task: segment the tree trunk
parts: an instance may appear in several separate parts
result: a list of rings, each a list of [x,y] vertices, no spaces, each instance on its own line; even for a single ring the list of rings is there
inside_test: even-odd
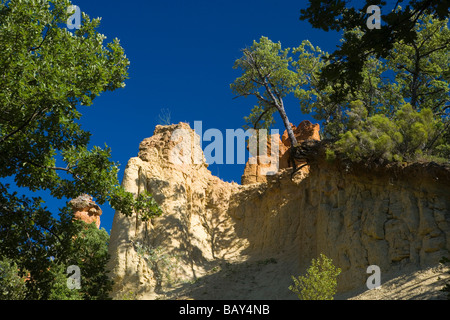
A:
[[[418,95],[417,93],[419,85],[419,73],[421,72],[420,67],[420,53],[415,43],[413,43],[413,44],[415,51],[415,56],[414,63],[415,61],[413,77],[411,85],[411,105],[415,111],[416,109],[417,111],[417,100]]]
[[[287,131],[291,144],[291,146],[295,146],[297,145],[297,141],[293,132],[291,124],[289,121],[283,105],[279,106],[277,106],[277,108],[282,119],[285,127]]]

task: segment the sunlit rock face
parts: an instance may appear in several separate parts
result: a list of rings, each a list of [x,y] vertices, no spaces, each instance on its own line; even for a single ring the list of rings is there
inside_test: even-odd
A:
[[[363,166],[334,163],[319,160],[291,178],[291,169],[283,168],[263,181],[242,185],[223,181],[211,174],[202,153],[199,136],[185,123],[167,126],[157,126],[152,137],[143,140],[139,147],[138,156],[130,159],[125,170],[122,184],[126,190],[136,195],[144,191],[151,192],[165,213],[144,223],[136,213],[128,217],[119,212],[115,214],[109,247],[110,259],[109,265],[110,275],[115,283],[112,297],[116,299],[298,299],[288,288],[292,283],[291,276],[303,274],[313,259],[322,253],[333,260],[333,264],[343,269],[338,281],[339,294],[366,287],[368,265],[379,265],[384,280],[392,273],[436,265],[443,255],[449,257],[450,241],[450,174],[449,169],[438,168],[430,164],[417,164],[400,167],[383,167],[368,169]],[[319,138],[316,126],[306,123],[297,127],[309,128],[308,138]]]

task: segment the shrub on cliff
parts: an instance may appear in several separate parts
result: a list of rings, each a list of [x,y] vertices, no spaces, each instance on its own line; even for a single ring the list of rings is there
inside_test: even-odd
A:
[[[421,14],[412,30],[414,37],[409,44],[401,41],[394,42],[389,54],[384,58],[379,58],[368,53],[368,59],[362,64],[361,79],[359,86],[351,88],[347,94],[339,99],[334,95],[336,87],[329,85],[320,90],[323,81],[312,82],[312,89],[300,96],[304,101],[304,112],[315,112],[316,119],[324,121],[324,135],[329,138],[338,140],[335,150],[353,161],[409,161],[422,160],[448,162],[450,158],[450,116],[449,112],[450,76],[448,68],[450,60],[450,32],[447,19],[440,20],[431,15]],[[367,31],[361,27],[344,32],[343,45],[366,36]],[[322,70],[317,70],[316,77],[321,78]],[[324,63],[321,68],[326,68],[329,63]]]
[[[245,120],[255,128],[270,127],[274,122],[273,114],[278,110],[281,114],[287,130],[289,126],[284,110],[283,98],[292,92],[298,100],[302,113],[311,115],[314,119],[321,121],[322,137],[339,142],[327,154],[327,159],[333,159],[335,152],[353,161],[400,161],[431,160],[450,161],[450,72],[448,68],[450,61],[450,32],[447,19],[439,19],[432,15],[421,12],[410,24],[413,36],[408,43],[396,39],[384,57],[376,56],[371,51],[355,53],[364,55],[364,59],[356,63],[361,66],[356,85],[351,87],[339,81],[345,75],[337,74],[336,84],[323,75],[333,57],[305,40],[297,49],[282,48],[280,43],[275,44],[263,37],[250,48],[244,50],[244,56],[235,63],[244,70],[244,74],[233,83],[232,90],[240,96],[255,96],[259,103]],[[363,26],[356,26],[343,32],[342,46],[355,51],[360,49],[348,45],[368,36],[367,31]]]
[[[335,146],[335,149],[353,161],[401,161],[404,159],[413,160],[423,155],[423,151],[430,142],[430,137],[435,137],[438,126],[438,122],[434,117],[431,109],[426,108],[419,111],[414,111],[410,104],[406,104],[399,109],[391,119],[383,114],[377,114],[367,117],[367,110],[361,101],[356,101],[350,104],[348,130],[344,133],[340,134]]]
[[[322,254],[321,253],[318,259],[313,259],[310,267],[309,267],[305,276],[300,276],[296,278],[292,275],[292,280],[294,281],[294,285],[289,286],[289,290],[297,294],[300,300],[333,300],[334,295],[336,294],[337,286],[337,276],[341,273],[341,269],[334,266],[331,259]]]
[[[315,72],[308,72],[310,86],[298,91],[303,111],[309,113],[314,112],[316,119],[324,121],[323,126],[325,138],[340,139],[340,147],[347,151],[343,154],[353,159],[357,158],[387,160],[438,160],[444,162],[450,161],[450,116],[449,93],[450,71],[449,66],[450,58],[449,1],[416,1],[399,6],[400,1],[390,8],[386,2],[380,4],[382,25],[378,28],[370,28],[368,24],[371,13],[365,10],[370,4],[377,4],[367,0],[360,11],[355,3],[336,1],[332,4],[328,1],[312,0],[307,8],[302,10],[301,20],[307,20],[315,27],[325,30],[334,29],[343,32],[342,43],[332,55],[315,54],[316,62],[322,56],[326,58],[323,63],[315,63]],[[361,101],[365,110],[364,127],[354,132],[350,122],[351,103],[357,100]],[[408,104],[416,120],[406,119],[405,126],[400,123],[401,112]],[[382,122],[391,128],[379,128],[384,124],[375,122]],[[389,135],[387,131],[396,135]]]

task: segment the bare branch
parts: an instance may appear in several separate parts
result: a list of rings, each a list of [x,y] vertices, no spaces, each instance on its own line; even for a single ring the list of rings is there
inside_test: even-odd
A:
[[[48,107],[42,110],[40,112],[38,107],[33,113],[30,118],[25,121],[24,123],[14,130],[5,136],[4,136],[0,139],[0,143],[2,143],[16,134],[21,131],[28,125],[36,118],[47,111]]]
[[[51,30],[51,26],[47,26],[47,32],[46,32],[44,37],[40,44],[38,46],[34,47],[30,47],[28,50],[28,52],[36,51],[36,50],[40,49],[48,37],[48,36],[50,33],[52,29]]]
[[[233,100],[238,98],[241,97],[245,97],[253,95],[253,96],[257,97],[257,99],[262,101],[266,103],[267,104],[271,105],[272,103],[268,100],[263,97],[259,92],[254,92],[252,93],[246,93],[233,97]]]
[[[447,48],[450,44],[450,40],[448,41],[443,45],[439,47],[433,49],[427,52],[420,55],[419,54],[419,59],[420,59],[427,56],[436,51],[441,50]]]
[[[262,117],[268,112],[272,110],[273,107],[270,107],[268,108],[263,112],[261,114],[258,118],[254,124],[254,128],[256,131],[257,127],[256,129],[257,124],[261,121]]]
[[[79,177],[76,173],[72,172],[75,167],[70,167],[68,166],[64,168],[62,167],[53,167],[45,166],[38,164],[33,161],[29,159],[25,159],[18,157],[16,157],[16,158],[24,163],[28,163],[35,167],[41,168],[43,169],[57,171],[62,171],[66,172],[70,174],[75,178],[81,182],[83,179]]]

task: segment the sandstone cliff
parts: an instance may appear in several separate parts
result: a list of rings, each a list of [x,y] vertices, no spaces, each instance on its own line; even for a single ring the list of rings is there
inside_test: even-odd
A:
[[[115,214],[109,247],[111,276],[115,283],[113,297],[117,299],[191,298],[200,299],[297,299],[287,288],[291,283],[291,275],[300,275],[320,253],[327,254],[342,271],[338,281],[340,294],[365,288],[367,266],[375,264],[381,268],[383,283],[390,275],[403,270],[415,270],[436,265],[442,256],[449,256],[450,241],[450,171],[430,164],[367,170],[367,168],[319,160],[306,170],[300,172],[291,179],[290,169],[283,169],[263,182],[241,185],[225,182],[212,175],[208,169],[198,142],[199,138],[186,123],[168,126],[157,126],[152,137],[144,140],[140,145],[138,157],[130,159],[124,173],[123,186],[134,195],[146,190],[152,193],[164,211],[164,215],[143,223],[136,214],[128,218],[119,212]],[[191,158],[191,163],[180,164],[176,157]],[[171,136],[175,131],[183,133],[176,140]],[[185,153],[176,151],[180,145]]]

